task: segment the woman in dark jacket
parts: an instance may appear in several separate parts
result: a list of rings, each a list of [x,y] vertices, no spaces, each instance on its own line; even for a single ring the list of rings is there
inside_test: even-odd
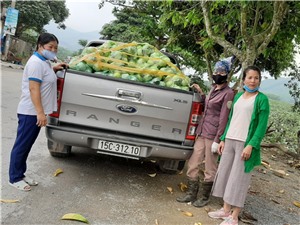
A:
[[[224,131],[227,121],[234,93],[232,89],[228,86],[227,79],[230,71],[231,59],[226,59],[216,63],[213,75],[214,84],[207,97],[204,94],[200,87],[196,83],[192,86],[195,88],[205,101],[205,107],[202,118],[199,124],[196,132],[197,136],[192,155],[188,162],[188,168],[187,172],[188,182],[188,190],[184,196],[177,198],[177,202],[192,202],[193,206],[198,207],[203,207],[208,203],[211,190],[217,169],[217,161],[218,157],[217,150],[220,141],[220,137]],[[197,198],[199,187],[199,167],[205,158],[205,176],[203,182],[201,182],[202,186],[202,191],[198,199]]]

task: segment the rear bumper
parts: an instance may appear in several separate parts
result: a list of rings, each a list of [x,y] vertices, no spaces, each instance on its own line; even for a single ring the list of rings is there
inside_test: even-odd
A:
[[[66,128],[52,125],[47,125],[45,130],[47,138],[55,142],[61,143],[65,145],[74,146],[84,147],[94,149],[100,153],[118,156],[123,157],[139,159],[147,158],[152,159],[158,159],[187,160],[191,156],[193,148],[192,146],[186,146],[165,142],[148,139],[139,138],[132,136],[124,136],[117,134],[109,134],[104,132],[85,130],[75,130],[71,128],[67,127]],[[139,157],[134,157],[122,154],[117,153],[111,153],[104,151],[98,149],[99,140],[103,140],[108,141],[117,142],[125,144],[136,145],[141,147],[141,151]]]

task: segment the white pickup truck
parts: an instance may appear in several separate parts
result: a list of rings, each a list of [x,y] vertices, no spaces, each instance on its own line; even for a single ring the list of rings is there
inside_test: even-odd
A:
[[[191,155],[195,138],[195,133],[199,118],[202,112],[202,105],[200,96],[192,91],[188,91],[149,84],[91,73],[67,69],[58,77],[58,111],[49,116],[46,128],[46,135],[48,139],[48,148],[51,155],[57,157],[69,156],[72,146],[79,146],[94,149],[97,153],[140,160],[155,160],[163,171],[175,171],[182,170],[186,159]],[[86,46],[96,46],[101,45],[103,41],[92,41]],[[171,54],[166,54],[176,65],[176,60]]]

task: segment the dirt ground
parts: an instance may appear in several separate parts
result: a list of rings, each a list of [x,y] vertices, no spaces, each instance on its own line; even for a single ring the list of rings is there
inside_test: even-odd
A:
[[[240,220],[246,224],[259,224],[263,225],[267,224],[280,225],[300,225],[300,206],[296,204],[300,201],[300,161],[276,149],[264,148],[262,150],[262,157],[263,165],[256,167],[253,173],[252,180],[245,206],[242,214]]]

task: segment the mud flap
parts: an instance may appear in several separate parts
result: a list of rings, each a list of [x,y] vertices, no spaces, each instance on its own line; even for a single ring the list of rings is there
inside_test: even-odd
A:
[[[55,142],[48,139],[47,141],[48,149],[51,155],[51,156],[58,157],[67,157],[71,154],[71,150],[72,146],[64,145],[65,144]]]
[[[181,171],[184,167],[185,165],[185,161],[179,160],[161,160],[157,162],[160,170],[165,173],[174,174]]]

